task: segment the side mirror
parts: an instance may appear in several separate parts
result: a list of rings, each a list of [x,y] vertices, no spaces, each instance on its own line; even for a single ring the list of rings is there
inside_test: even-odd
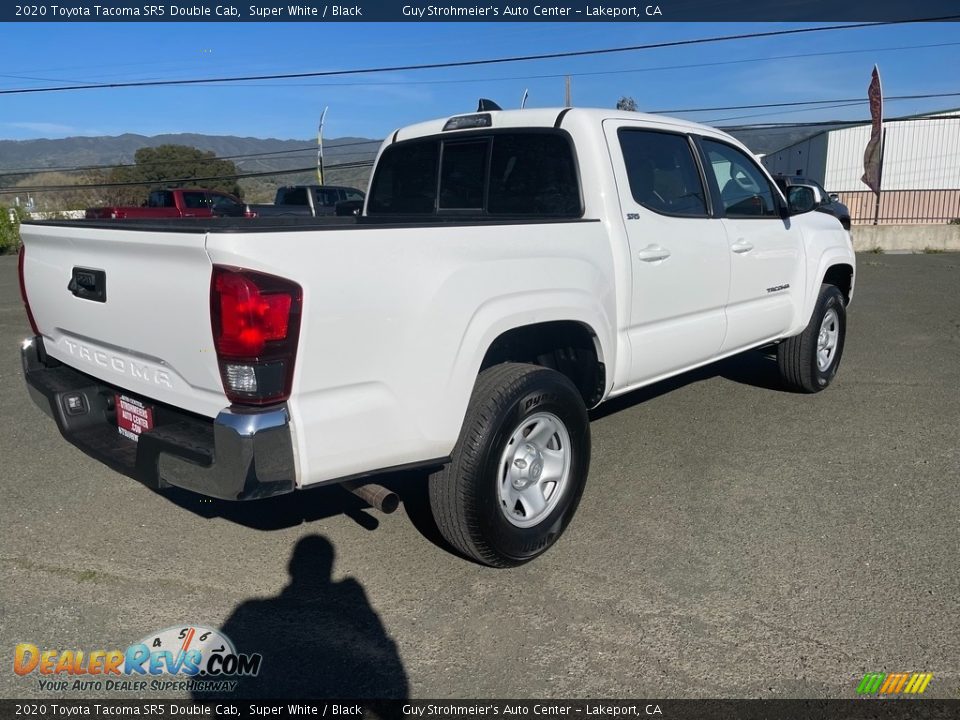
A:
[[[812,187],[801,185],[788,187],[787,196],[788,207],[791,215],[794,215],[806,213],[812,211],[817,205],[817,193]]]
[[[836,193],[830,193],[829,196],[830,201],[835,202],[839,202],[839,195]]]

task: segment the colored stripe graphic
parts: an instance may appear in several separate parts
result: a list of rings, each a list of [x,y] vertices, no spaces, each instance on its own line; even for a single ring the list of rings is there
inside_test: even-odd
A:
[[[881,694],[895,694],[901,691],[908,678],[908,673],[891,673],[888,676],[886,681],[880,691]]]
[[[933,677],[933,673],[907,673],[866,673],[856,689],[857,694],[872,694],[876,693],[883,694],[923,694]]]
[[[864,677],[857,689],[857,694],[872,694],[877,692],[886,677],[884,673],[867,673]]]

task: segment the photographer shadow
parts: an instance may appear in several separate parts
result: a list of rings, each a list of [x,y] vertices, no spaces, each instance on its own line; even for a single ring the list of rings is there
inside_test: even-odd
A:
[[[228,698],[284,699],[332,698],[355,699],[405,699],[408,695],[407,677],[396,646],[371,605],[362,586],[353,577],[334,582],[332,576],[335,553],[332,544],[321,535],[310,535],[297,542],[289,563],[290,582],[276,597],[246,600],[236,608],[221,629],[233,643],[238,653],[260,653],[263,657],[258,676],[241,678],[234,692],[222,695]],[[212,699],[213,695],[195,692],[193,697],[198,700]]]

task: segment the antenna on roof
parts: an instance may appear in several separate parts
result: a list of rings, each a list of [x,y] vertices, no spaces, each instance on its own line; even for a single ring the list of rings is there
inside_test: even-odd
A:
[[[522,96],[521,102],[520,109],[524,109],[525,107],[526,102],[529,96],[529,92],[526,88]]]
[[[484,98],[480,98],[478,105],[477,112],[490,111],[498,111],[503,109],[499,105],[491,100]]]

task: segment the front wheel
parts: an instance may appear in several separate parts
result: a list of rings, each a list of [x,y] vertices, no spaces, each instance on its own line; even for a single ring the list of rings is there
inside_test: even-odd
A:
[[[836,286],[823,284],[808,325],[801,334],[784,340],[777,347],[777,360],[781,377],[788,386],[796,390],[809,393],[819,392],[832,382],[838,370],[844,347],[846,324],[846,310],[843,294]]]
[[[532,365],[506,363],[485,370],[478,377],[450,465],[430,478],[430,502],[436,523],[444,538],[465,555],[490,566],[504,567],[522,564],[545,552],[561,536],[577,508],[588,473],[590,454],[589,424],[582,396],[569,379],[556,371]]]

